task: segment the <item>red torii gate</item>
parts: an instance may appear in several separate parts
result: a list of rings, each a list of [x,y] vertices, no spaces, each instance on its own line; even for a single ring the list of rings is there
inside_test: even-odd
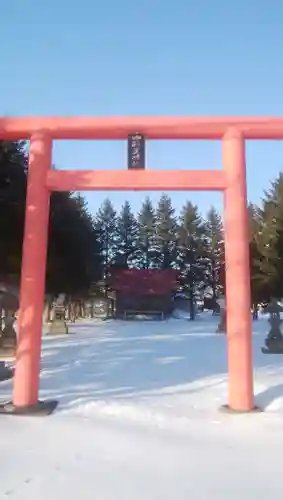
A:
[[[2,405],[2,412],[12,414],[36,414],[51,413],[57,402],[38,402],[43,309],[45,286],[46,258],[50,191],[96,190],[215,190],[224,192],[227,318],[229,394],[227,407],[240,413],[254,410],[250,284],[246,181],[245,152],[245,139],[283,139],[283,118],[201,118],[179,117],[121,117],[93,118],[82,117],[72,118],[46,117],[4,118],[0,119],[0,138],[7,140],[30,139],[30,144],[25,229],[22,264],[20,298],[19,330],[12,403]],[[183,139],[223,140],[223,170],[209,171],[180,171],[176,170],[162,171],[132,170],[98,171],[52,171],[52,139],[63,139],[126,140],[128,135],[138,132],[148,140]]]

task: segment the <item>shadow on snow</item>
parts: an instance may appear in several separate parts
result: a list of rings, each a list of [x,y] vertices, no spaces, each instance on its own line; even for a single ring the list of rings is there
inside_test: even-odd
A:
[[[193,322],[182,320],[170,320],[162,322],[112,321],[79,323],[71,326],[69,330],[77,334],[66,337],[44,338],[41,377],[41,397],[59,399],[60,408],[64,410],[94,401],[141,400],[159,396],[168,396],[172,394],[187,394],[208,389],[213,392],[217,387],[227,386],[226,336],[215,334],[218,319],[204,316]],[[283,395],[283,370],[281,356],[268,356],[261,354],[260,350],[267,328],[267,320],[261,320],[256,323],[256,332],[253,337],[254,349],[254,362],[256,370],[256,382],[257,404],[265,408]],[[2,382],[0,396],[10,398],[11,382]],[[282,383],[278,383],[278,374],[282,375]],[[269,382],[266,388],[266,374]]]

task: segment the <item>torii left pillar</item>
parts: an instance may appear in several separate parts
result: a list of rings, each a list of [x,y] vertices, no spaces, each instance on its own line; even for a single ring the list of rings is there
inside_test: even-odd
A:
[[[52,138],[44,131],[39,131],[31,136],[30,143],[28,177],[26,203],[26,214],[24,236],[21,278],[20,306],[18,326],[18,340],[12,402],[4,405],[2,412],[27,415],[34,414],[50,414],[55,408],[58,402],[52,401],[42,402],[38,401],[43,312],[45,288],[46,260],[48,237],[49,209],[50,194],[46,185],[47,173],[52,163]]]

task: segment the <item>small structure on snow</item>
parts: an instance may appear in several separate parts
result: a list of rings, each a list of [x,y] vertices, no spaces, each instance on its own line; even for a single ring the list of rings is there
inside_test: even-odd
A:
[[[7,366],[5,361],[0,361],[0,382],[11,379],[13,376],[14,370],[8,366]]]
[[[264,311],[270,314],[269,321],[271,328],[265,340],[265,347],[262,348],[262,352],[265,354],[283,354],[283,336],[280,327],[282,321],[280,317],[280,312],[283,312],[283,307],[278,303],[276,299],[272,299],[270,303],[266,307]]]
[[[217,330],[217,333],[222,333],[226,334],[227,332],[227,318],[226,303],[226,299],[224,295],[217,300],[219,306],[220,312],[220,319]]]
[[[67,328],[65,313],[66,315],[65,298],[65,294],[59,294],[58,298],[54,301],[53,306],[53,317],[49,326],[48,333],[50,335],[61,335],[68,334],[68,326]]]
[[[0,295],[0,310],[1,314],[0,333],[0,353],[2,357],[7,357],[14,356],[16,348],[17,342],[17,335],[15,330],[14,325],[16,321],[16,314],[19,306],[19,302],[17,294],[11,291],[3,290]]]

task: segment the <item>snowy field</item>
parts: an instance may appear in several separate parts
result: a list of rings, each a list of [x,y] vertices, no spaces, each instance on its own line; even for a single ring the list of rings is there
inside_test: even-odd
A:
[[[254,343],[256,403],[265,411],[259,414],[239,415],[227,415],[219,412],[218,408],[227,401],[226,338],[215,334],[217,319],[203,314],[194,322],[179,320],[141,322],[131,321],[81,322],[70,327],[74,335],[44,339],[41,381],[41,398],[56,398],[61,402],[52,417],[36,418],[0,416],[0,499],[15,500],[136,500],[250,500],[283,499],[282,471],[283,443],[283,356],[263,355],[259,352],[269,325],[265,318],[255,322]],[[0,398],[9,399],[11,394],[11,381],[0,383]]]

